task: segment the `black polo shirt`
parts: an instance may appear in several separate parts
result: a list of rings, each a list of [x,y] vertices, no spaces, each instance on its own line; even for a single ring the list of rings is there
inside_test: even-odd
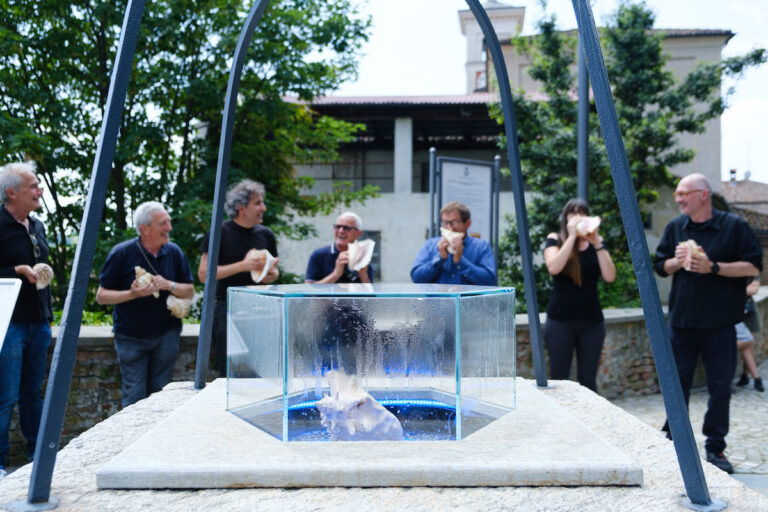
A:
[[[111,290],[128,290],[135,279],[135,267],[140,266],[153,275],[158,273],[167,279],[179,283],[192,283],[193,279],[189,265],[180,248],[171,241],[163,245],[156,256],[145,250],[137,237],[116,245],[110,252],[99,276],[100,287]],[[151,295],[127,301],[114,306],[113,319],[113,329],[115,333],[140,338],[160,336],[173,328],[181,328],[181,320],[172,316],[165,303],[170,292],[161,289],[159,299]]]
[[[669,299],[669,323],[672,328],[688,328],[715,329],[738,323],[743,317],[748,277],[735,278],[718,275],[694,273],[681,269],[673,274],[673,281]],[[703,249],[712,262],[726,262],[747,261],[762,271],[762,249],[746,221],[736,215],[713,209],[713,217],[703,223],[693,223],[688,215],[678,216],[667,225],[657,248],[654,263],[655,271],[664,278],[668,275],[663,268],[664,261],[673,257],[678,243],[691,239],[695,240]]]
[[[50,292],[50,286],[40,290],[24,276],[18,274],[14,271],[15,266],[25,264],[33,267],[36,263],[47,262],[49,251],[46,238],[45,230],[41,221],[29,216],[29,230],[23,225],[16,221],[10,213],[6,210],[5,205],[0,204],[0,278],[19,278],[22,283],[11,321],[46,322],[53,321]],[[35,257],[33,244],[30,235],[34,236],[39,252],[39,256]]]

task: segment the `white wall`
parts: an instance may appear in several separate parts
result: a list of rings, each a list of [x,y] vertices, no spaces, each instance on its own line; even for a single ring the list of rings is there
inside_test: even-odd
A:
[[[349,209],[361,216],[364,230],[381,231],[381,266],[382,282],[393,283],[411,282],[410,270],[417,253],[427,238],[430,202],[429,193],[413,193],[408,195],[398,194],[384,194],[380,197],[367,202],[365,206],[354,206]],[[278,245],[281,267],[293,273],[304,275],[309,256],[314,250],[331,243],[333,238],[332,225],[340,213],[348,208],[342,208],[328,216],[300,219],[316,226],[319,236],[314,238],[300,241],[280,239]],[[512,192],[500,193],[500,236],[507,226],[504,215],[509,214],[514,218],[514,200]],[[533,247],[534,256],[541,252],[541,248]],[[531,198],[526,194],[526,202]]]

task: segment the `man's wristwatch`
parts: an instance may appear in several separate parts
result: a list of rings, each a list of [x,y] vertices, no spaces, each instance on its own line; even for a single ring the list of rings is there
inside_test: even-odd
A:
[[[176,291],[177,287],[177,283],[172,281],[171,292]]]
[[[717,262],[712,262],[711,265],[711,269],[710,273],[714,275],[718,274],[720,270],[720,268]]]

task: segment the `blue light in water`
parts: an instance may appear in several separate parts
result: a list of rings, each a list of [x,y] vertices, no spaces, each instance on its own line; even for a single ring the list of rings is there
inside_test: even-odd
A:
[[[376,401],[384,406],[395,406],[408,407],[412,406],[425,407],[431,407],[451,410],[455,410],[455,405],[451,405],[440,401],[425,399],[382,399]],[[316,407],[317,400],[313,400],[309,401],[305,401],[292,405],[287,408],[290,410],[296,410]]]

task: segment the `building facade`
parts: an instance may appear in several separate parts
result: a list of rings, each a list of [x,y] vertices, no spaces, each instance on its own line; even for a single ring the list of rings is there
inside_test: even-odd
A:
[[[319,97],[311,106],[318,113],[365,124],[367,129],[352,143],[345,146],[339,161],[329,165],[297,166],[296,173],[315,177],[317,184],[308,194],[330,190],[334,181],[351,181],[356,188],[369,184],[380,186],[381,197],[351,208],[362,217],[365,234],[377,241],[377,277],[383,282],[410,282],[410,265],[428,234],[430,215],[430,199],[428,191],[429,147],[435,147],[439,156],[489,161],[499,154],[506,167],[506,153],[499,151],[497,141],[504,128],[488,118],[487,104],[498,101],[498,93],[494,89],[492,64],[488,62],[481,31],[469,9],[458,12],[461,30],[467,41],[467,55],[465,65],[467,94],[454,96],[387,97]],[[664,47],[669,56],[668,66],[679,80],[690,72],[699,61],[715,62],[720,60],[720,51],[733,34],[725,30],[666,30]],[[512,88],[522,87],[527,93],[536,95],[542,88],[526,73],[530,62],[526,56],[518,54],[509,40],[522,29],[526,9],[488,0],[483,4],[500,38]],[[695,171],[708,175],[716,191],[720,192],[720,120],[713,119],[703,134],[679,137],[681,144],[697,151],[694,161],[671,170],[675,175],[682,176]],[[316,248],[332,242],[332,224],[339,211],[330,216],[306,220],[317,227],[318,238],[300,241],[280,240],[281,264],[291,272],[303,275],[309,254]],[[666,223],[679,213],[670,191],[663,191],[659,202],[654,205],[653,223],[647,232],[649,247],[653,250]],[[514,216],[514,204],[509,181],[502,183],[500,198],[500,221],[503,232],[505,215]],[[662,297],[666,294],[662,280]]]

